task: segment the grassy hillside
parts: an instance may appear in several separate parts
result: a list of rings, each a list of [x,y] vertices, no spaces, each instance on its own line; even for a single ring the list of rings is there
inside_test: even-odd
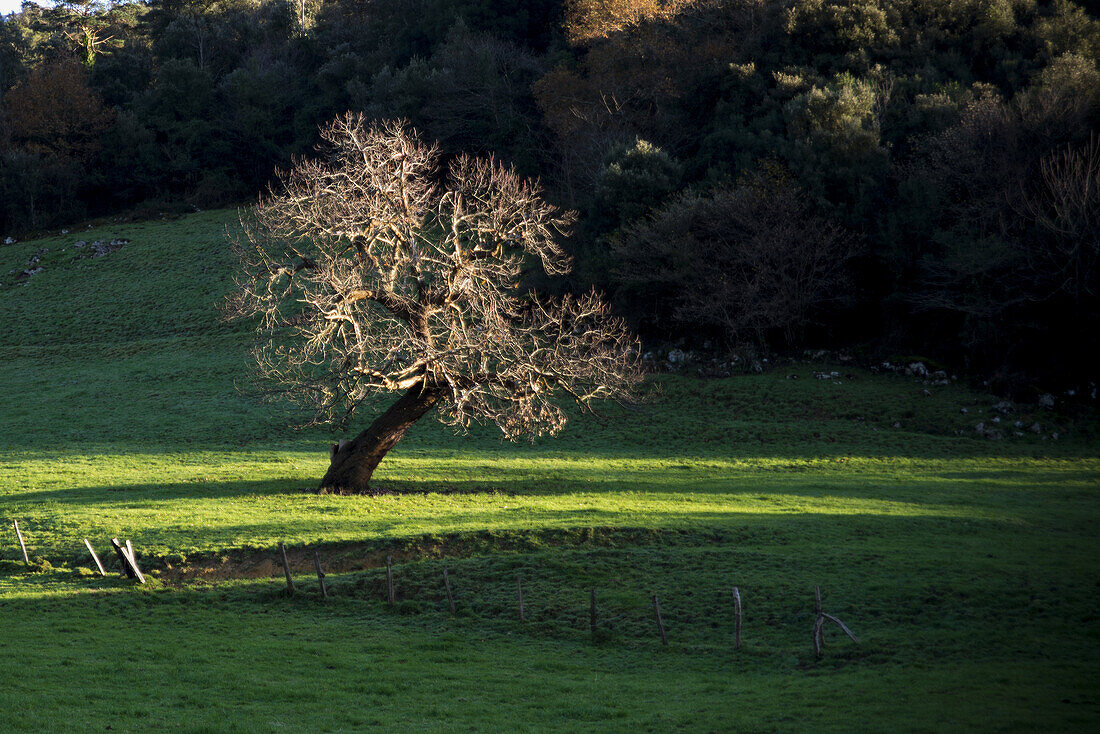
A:
[[[839,380],[813,379],[821,364],[802,364],[726,380],[656,377],[643,407],[575,421],[561,438],[520,445],[503,444],[488,428],[462,437],[427,419],[382,463],[376,482],[401,493],[374,497],[321,496],[311,492],[327,463],[327,432],[288,432],[282,410],[236,389],[247,384],[249,332],[216,314],[233,275],[223,232],[233,213],[211,212],[167,222],[111,225],[0,248],[0,523],[20,519],[34,562],[27,570],[11,531],[0,532],[0,730],[179,729],[190,731],[527,730],[782,731],[1094,729],[1100,717],[1095,688],[1100,647],[1095,607],[1100,448],[1092,416],[1023,406],[1000,420],[1007,438],[991,441],[973,431],[979,420],[991,424],[997,399],[959,384],[930,386],[914,378],[838,366]],[[146,588],[93,573],[83,537],[105,554],[110,536],[132,538],[152,579]],[[810,648],[814,585],[823,587],[826,606],[859,634],[859,645],[831,632],[824,657],[815,661]],[[282,540],[289,547],[301,591],[286,599],[273,549]],[[745,649],[733,650],[731,586],[745,595]],[[311,574],[313,549],[324,556],[334,597],[323,603]],[[398,605],[385,604],[383,562],[396,559]],[[659,595],[671,645],[662,648],[653,622],[651,595]],[[77,242],[128,240],[120,249],[95,258]],[[459,614],[451,618],[441,583],[444,565],[454,580]],[[597,591],[600,623],[594,640],[588,630],[589,592]],[[515,575],[523,577],[527,621],[516,618]],[[37,253],[39,273],[17,278]]]

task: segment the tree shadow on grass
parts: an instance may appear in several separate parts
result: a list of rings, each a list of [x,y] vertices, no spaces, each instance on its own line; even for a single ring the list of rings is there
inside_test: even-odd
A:
[[[372,492],[365,494],[328,494],[317,491],[317,479],[301,477],[171,482],[141,481],[127,483],[106,481],[99,485],[0,493],[0,508],[42,503],[72,505],[129,505],[137,509],[144,505],[181,500],[229,499],[297,495],[338,508],[355,502],[435,495],[479,495],[487,497],[538,497],[627,494],[672,499],[679,494],[698,496],[737,496],[741,502],[789,504],[788,498],[869,500],[929,505],[966,503],[980,505],[1012,493],[1034,491],[1076,493],[1100,481],[1100,471],[1090,461],[1079,467],[1056,469],[984,466],[970,471],[943,471],[944,466],[907,467],[903,476],[884,458],[881,466],[869,463],[852,472],[843,465],[811,464],[784,466],[746,462],[730,466],[697,464],[686,458],[656,462],[650,457],[640,457],[638,466],[620,463],[602,468],[597,457],[585,456],[584,461],[555,463],[552,456],[536,465],[509,466],[506,461],[494,465],[494,457],[486,456],[480,462],[448,465],[446,458],[422,468],[413,462],[388,468],[372,484]],[[434,474],[452,473],[448,478],[412,478],[406,475],[426,472]],[[974,484],[974,492],[965,492],[968,484]],[[227,466],[227,474],[238,469]]]

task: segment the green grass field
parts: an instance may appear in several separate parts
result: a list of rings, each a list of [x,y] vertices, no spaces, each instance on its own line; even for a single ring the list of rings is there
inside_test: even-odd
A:
[[[502,443],[489,428],[459,437],[428,418],[382,463],[375,483],[398,492],[371,498],[313,494],[327,463],[328,433],[288,431],[282,410],[236,389],[249,383],[248,329],[219,321],[216,306],[231,284],[232,266],[223,235],[232,212],[209,212],[166,222],[112,224],[0,249],[0,731],[670,731],[1094,731],[1100,724],[1100,573],[1100,447],[1095,416],[1081,410],[1027,408],[1004,419],[1006,440],[980,439],[973,430],[999,399],[958,384],[929,387],[912,378],[834,365],[841,380],[812,379],[820,365],[800,364],[723,380],[655,376],[643,406],[575,420],[560,438],[519,445]],[[110,537],[132,538],[151,581],[145,586],[94,572],[84,537],[105,557]],[[859,645],[831,628],[820,660],[811,651],[814,585],[823,588],[825,607],[852,627]],[[119,251],[95,259],[70,245],[77,239],[130,239]],[[274,548],[282,540],[290,551],[299,593],[288,599]],[[734,650],[732,585],[744,596],[744,648]],[[314,549],[325,559],[332,598],[322,602],[312,564]],[[386,604],[384,558],[393,555],[398,604]],[[658,639],[651,601],[659,594],[670,645]],[[26,568],[10,523],[19,519],[33,560]],[[442,582],[444,566],[453,580],[458,614],[450,615]],[[37,251],[43,270],[27,280],[14,276]],[[527,621],[517,619],[516,574],[523,578]],[[596,589],[600,625],[589,633],[589,593]]]

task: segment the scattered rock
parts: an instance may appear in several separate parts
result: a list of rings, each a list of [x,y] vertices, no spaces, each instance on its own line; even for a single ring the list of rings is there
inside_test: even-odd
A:
[[[786,379],[791,380],[795,380],[799,379],[799,375],[795,374],[788,374],[787,376],[786,374]]]
[[[923,389],[921,393],[925,396],[930,396],[933,394],[927,389]]]
[[[685,353],[679,349],[675,349],[670,351],[667,357],[667,361],[671,364],[675,365],[684,363],[685,359]]]
[[[984,422],[980,422],[975,428],[975,432],[981,436],[991,440],[1000,440],[1004,437],[1001,431],[987,427]]]
[[[1048,409],[1052,409],[1055,405],[1055,399],[1053,395],[1048,393],[1041,395],[1038,399],[1038,405],[1043,408]]]
[[[1032,432],[1037,434],[1041,433],[1041,426],[1038,422],[1034,422],[1029,428]]]
[[[1005,400],[998,403],[993,406],[993,410],[1003,415],[1008,415],[1015,412],[1015,405],[1010,401]]]
[[[905,367],[905,374],[909,376],[927,377],[929,373],[926,366],[921,362],[914,362]]]
[[[901,423],[897,421],[895,421],[892,425],[893,428],[901,428]]]
[[[79,240],[75,242],[71,245],[75,248],[83,248],[87,246],[87,242],[83,240]]]
[[[968,408],[964,407],[959,411],[963,414],[968,414],[969,412]]]
[[[9,236],[5,238],[4,243],[9,245],[14,244],[18,241],[14,238]]]
[[[105,256],[122,248],[130,240],[114,239],[109,242],[98,240],[91,243],[91,257],[97,258]]]

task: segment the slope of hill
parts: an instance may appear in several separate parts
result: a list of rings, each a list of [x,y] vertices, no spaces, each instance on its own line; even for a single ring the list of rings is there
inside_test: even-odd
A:
[[[281,410],[237,389],[249,381],[248,330],[218,319],[217,305],[231,284],[232,266],[223,234],[231,212],[208,212],[170,221],[104,226],[0,247],[0,522],[19,520],[33,561],[27,568],[12,532],[0,536],[0,730],[177,729],[192,731],[359,730],[370,726],[398,730],[819,730],[1092,729],[1100,718],[1094,687],[1099,649],[1094,602],[1100,455],[1093,418],[1034,405],[994,409],[998,399],[960,384],[930,385],[918,378],[812,363],[714,381],[662,374],[644,406],[576,420],[559,439],[511,446],[486,429],[459,437],[427,419],[384,461],[377,481],[398,493],[374,497],[321,496],[311,492],[326,465],[328,433],[287,431]],[[132,538],[151,577],[146,588],[94,570],[83,537],[103,553],[112,537]],[[820,660],[810,650],[815,584],[823,588],[825,605],[860,636],[859,644],[831,631]],[[289,548],[299,593],[287,600],[274,548],[283,541]],[[743,650],[733,649],[733,585],[745,597]],[[323,602],[312,571],[314,549],[328,566],[331,600]],[[396,605],[386,604],[385,557],[396,560]],[[658,595],[670,645],[660,645],[651,601]],[[452,617],[441,580],[445,566],[454,585],[458,613]],[[1006,438],[992,441],[974,427],[996,420]],[[525,621],[518,620],[516,575],[524,589]],[[597,598],[597,630],[589,630],[591,591]]]

